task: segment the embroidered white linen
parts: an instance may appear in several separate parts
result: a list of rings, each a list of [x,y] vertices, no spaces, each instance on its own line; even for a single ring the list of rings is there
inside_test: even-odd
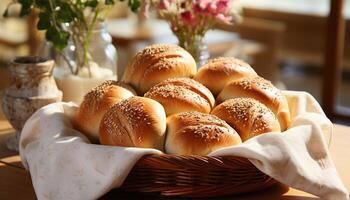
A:
[[[38,199],[96,199],[112,189],[120,186],[137,160],[146,154],[161,153],[159,150],[150,149],[114,147],[90,144],[86,137],[73,128],[70,120],[77,108],[73,103],[56,103],[44,107],[34,114],[26,123],[22,131],[20,142],[20,154],[24,165],[30,172],[35,191]],[[252,138],[241,145],[227,148],[211,153],[211,155],[235,155],[248,158],[258,169],[286,185],[308,192],[325,199],[348,199],[349,195],[338,175],[329,153],[327,146],[330,140],[332,132],[332,124],[326,117],[316,100],[309,93],[301,92],[284,91],[290,106],[292,118],[292,126],[282,134],[269,133]]]

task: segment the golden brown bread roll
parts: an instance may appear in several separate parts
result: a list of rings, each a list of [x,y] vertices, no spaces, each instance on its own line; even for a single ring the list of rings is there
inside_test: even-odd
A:
[[[149,90],[153,86],[160,82],[169,78],[176,77],[192,77],[197,73],[196,63],[193,57],[186,51],[182,48],[176,45],[170,44],[157,44],[147,47],[140,52],[139,51],[126,68],[122,79],[123,81],[132,85],[136,89],[139,94],[142,94]]]
[[[136,93],[132,87],[124,83],[119,82],[111,80],[109,80],[94,88],[90,92],[85,95],[84,99],[79,108],[73,120],[75,128],[79,130],[87,136],[92,143],[98,143],[99,133],[99,125],[102,118],[109,108],[118,102],[122,100],[130,97],[136,95]]]
[[[220,93],[217,98],[216,104],[218,104],[226,100],[241,97],[247,97],[255,99],[262,103],[270,109],[276,116],[280,124],[282,131],[286,130],[289,126],[291,121],[289,108],[287,100],[280,90],[273,86],[271,82],[264,79],[264,78],[256,76],[258,77],[253,77],[243,78],[236,81],[229,82]]]
[[[164,81],[152,87],[144,96],[156,100],[164,106],[167,116],[178,113],[188,111],[196,111],[205,113],[209,113],[214,106],[215,100],[213,96],[209,90],[204,86],[198,82],[192,79],[188,78],[172,78]]]
[[[227,100],[214,108],[211,114],[215,115],[221,119],[225,121],[233,128],[237,131],[243,141],[260,134],[270,132],[280,132],[280,126],[278,121],[274,113],[263,104],[254,99],[250,98],[236,98]]]
[[[100,140],[101,144],[107,145],[131,147],[156,148],[155,149],[163,150],[164,140],[164,136],[166,129],[166,117],[164,109],[161,104],[151,99],[143,97],[137,97],[135,96],[120,102],[111,107],[102,119],[100,126]]]
[[[209,60],[208,63],[201,67],[196,75],[194,79],[198,81],[207,87],[216,97],[228,82],[239,79],[245,77],[254,76],[258,76],[254,70],[250,65],[243,61],[232,57],[220,57],[213,59]]]
[[[165,147],[166,153],[174,154],[187,155],[207,155],[212,152],[218,149],[239,144],[242,142],[240,137],[235,130],[231,127],[224,121],[213,115],[196,112],[184,112],[168,117],[167,122],[168,127],[167,132]]]

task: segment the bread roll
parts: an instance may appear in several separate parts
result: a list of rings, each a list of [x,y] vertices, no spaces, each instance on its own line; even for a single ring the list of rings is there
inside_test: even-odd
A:
[[[196,111],[205,113],[209,113],[214,106],[215,100],[211,93],[206,87],[194,80],[189,78],[172,78],[164,81],[152,87],[144,96],[156,100],[164,106],[167,116],[178,113],[188,111]]]
[[[143,94],[147,91],[153,86],[160,82],[169,78],[176,77],[192,77],[197,73],[196,63],[193,57],[186,51],[182,48],[176,45],[170,44],[158,44],[147,47],[138,53],[136,55],[129,64],[126,68],[122,79],[123,81],[132,85],[136,89],[139,94]]]
[[[245,62],[235,58],[231,57],[220,57],[213,59],[209,60],[208,63],[201,67],[196,75],[194,79],[198,81],[207,87],[216,97],[219,93],[224,87],[228,82],[239,79],[245,77],[254,76],[258,76],[254,70],[250,65]]]
[[[90,92],[86,94],[73,120],[75,128],[79,130],[87,136],[92,143],[98,143],[99,139],[99,125],[101,120],[103,116],[110,107],[118,102],[122,100],[130,97],[136,95],[136,93],[132,87],[124,83],[119,82],[111,80],[109,80],[94,88]]]
[[[218,149],[225,147],[236,145],[241,143],[241,139],[235,130],[231,127],[224,121],[213,115],[196,112],[184,112],[168,117],[167,122],[168,127],[166,140],[165,147],[166,153],[184,155],[207,155],[212,152]]]
[[[229,82],[220,93],[217,98],[217,104],[229,99],[241,97],[247,97],[255,99],[267,106],[276,116],[280,124],[282,131],[286,130],[289,126],[291,121],[289,108],[287,100],[280,90],[273,86],[271,82],[264,79],[260,77],[249,77],[247,78],[243,78],[236,81]]]
[[[229,125],[237,131],[243,141],[260,134],[270,132],[280,132],[280,126],[278,121],[274,113],[263,104],[254,99],[250,98],[234,98],[226,101],[217,106],[213,109],[212,114],[227,122]]]
[[[164,136],[166,129],[166,117],[164,109],[159,103],[151,99],[142,97],[132,97],[122,101],[110,108],[101,121],[100,130],[100,138],[101,144],[107,145],[131,147],[156,148],[155,149],[163,150],[164,140]]]

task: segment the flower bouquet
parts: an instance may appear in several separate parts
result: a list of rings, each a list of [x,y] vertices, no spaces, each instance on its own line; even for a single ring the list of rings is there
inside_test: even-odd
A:
[[[178,39],[179,45],[189,51],[196,60],[196,61],[199,66],[205,63],[209,56],[206,45],[203,43],[203,39],[207,31],[215,27],[215,25],[219,23],[232,24],[236,23],[240,18],[236,11],[233,8],[233,0],[145,0],[143,8],[143,14],[148,15],[149,8],[154,8],[159,16],[170,24],[171,29]]]

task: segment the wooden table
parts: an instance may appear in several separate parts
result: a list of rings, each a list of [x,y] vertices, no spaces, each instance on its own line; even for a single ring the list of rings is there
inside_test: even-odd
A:
[[[20,161],[20,158],[16,152],[7,150],[5,143],[6,139],[14,132],[10,125],[4,117],[0,109],[0,199],[16,199],[20,200],[25,199],[25,200],[36,199],[35,193],[31,181],[30,175],[23,167]],[[335,129],[330,150],[339,173],[346,187],[350,190],[350,165],[348,153],[350,152],[350,147],[349,143],[350,139],[350,127],[339,125],[335,125]],[[239,200],[253,200],[258,199],[275,200],[279,199],[290,200],[304,200],[319,199],[310,194],[281,185],[278,184],[263,191],[243,195],[220,198],[220,199]],[[110,192],[100,199],[165,199],[151,196],[143,196],[140,194],[119,192],[115,190]]]

